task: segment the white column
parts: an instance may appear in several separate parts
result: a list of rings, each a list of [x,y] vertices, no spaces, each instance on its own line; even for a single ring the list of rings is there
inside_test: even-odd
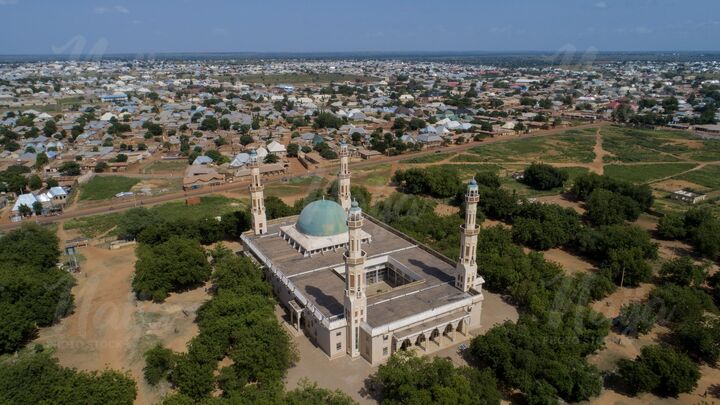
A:
[[[249,187],[251,198],[251,211],[253,230],[256,235],[261,235],[267,233],[267,223],[264,202],[264,188],[261,183],[260,164],[255,150],[250,151],[250,159],[249,166],[251,170],[251,183]]]
[[[343,141],[341,141],[340,148],[340,166],[338,190],[338,199],[341,206],[342,206],[346,213],[350,211],[351,205],[350,181],[349,160],[349,154],[348,145]]]
[[[473,178],[468,185],[466,196],[466,208],[465,223],[461,228],[461,243],[459,260],[456,267],[456,276],[455,283],[456,287],[466,292],[475,286],[477,275],[477,265],[476,261],[477,239],[479,229],[476,222],[477,206],[479,199],[478,187],[476,182]]]
[[[363,223],[362,211],[355,200],[350,207],[347,221],[349,236],[348,246],[344,255],[346,273],[345,275],[346,281],[344,307],[347,324],[347,353],[352,357],[360,356],[360,326],[367,320],[367,300],[365,288],[365,264],[366,254],[361,247],[361,230]]]

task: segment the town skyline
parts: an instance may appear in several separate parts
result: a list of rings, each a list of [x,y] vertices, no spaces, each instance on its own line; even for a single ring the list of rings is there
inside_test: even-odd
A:
[[[525,0],[501,3],[457,1],[446,4],[429,1],[411,3],[402,1],[389,5],[373,0],[360,7],[323,1],[304,6],[283,0],[274,1],[272,7],[260,2],[235,3],[216,1],[199,5],[186,1],[177,2],[159,1],[147,3],[135,1],[106,2],[80,1],[68,4],[43,1],[1,0],[0,7],[5,21],[0,30],[1,38],[23,38],[0,43],[1,55],[73,55],[220,52],[312,53],[317,52],[515,52],[559,51],[566,52],[714,51],[719,49],[713,39],[720,35],[720,21],[711,16],[720,13],[720,4],[705,0],[683,2],[672,0],[647,0],[632,2],[621,0],[561,1],[551,8]],[[688,15],[688,10],[703,10],[702,15]]]

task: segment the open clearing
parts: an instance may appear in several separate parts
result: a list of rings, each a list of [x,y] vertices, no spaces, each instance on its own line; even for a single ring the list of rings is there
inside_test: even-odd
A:
[[[113,198],[117,193],[130,191],[132,187],[141,181],[141,179],[115,175],[110,176],[96,176],[80,186],[80,201],[89,200],[103,200]]]
[[[133,246],[113,250],[88,245],[79,250],[86,260],[81,263],[81,271],[76,274],[77,284],[73,289],[76,307],[73,313],[54,326],[41,329],[36,342],[53,347],[61,365],[86,370],[103,370],[107,368],[129,371],[138,384],[138,393],[136,404],[155,404],[168,387],[151,388],[144,381],[142,371],[144,364],[142,353],[155,343],[160,342],[176,350],[183,350],[186,344],[197,332],[197,327],[194,323],[195,312],[209,296],[203,287],[180,294],[173,294],[164,303],[138,302],[131,290],[131,280],[134,270],[135,256]],[[61,240],[73,236],[60,232]]]

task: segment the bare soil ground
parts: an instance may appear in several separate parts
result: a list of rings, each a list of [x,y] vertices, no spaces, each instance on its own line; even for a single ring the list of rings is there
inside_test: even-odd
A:
[[[209,297],[204,287],[171,296],[163,303],[139,302],[135,298],[130,285],[134,269],[135,257],[133,247],[126,247],[116,250],[90,246],[80,249],[80,253],[87,259],[81,263],[81,272],[77,274],[77,285],[72,289],[76,306],[74,313],[52,327],[41,329],[36,342],[54,347],[61,365],[86,370],[103,370],[107,368],[129,371],[138,384],[137,404],[150,404],[159,400],[168,387],[152,388],[144,382],[142,372],[144,365],[142,353],[158,341],[175,350],[184,352],[186,343],[197,334],[197,327],[194,323],[195,311]],[[61,241],[73,236],[59,231]]]
[[[595,266],[582,258],[571,254],[562,249],[554,248],[543,252],[546,259],[559,264],[565,269],[567,274],[586,273],[595,271]]]
[[[566,208],[571,208],[581,215],[583,215],[586,210],[583,206],[581,202],[572,201],[568,199],[562,195],[552,195],[548,196],[541,196],[536,198],[537,201],[544,203],[556,204]]]
[[[437,204],[434,210],[435,213],[440,216],[450,216],[459,213],[460,209],[461,208],[445,204]]]

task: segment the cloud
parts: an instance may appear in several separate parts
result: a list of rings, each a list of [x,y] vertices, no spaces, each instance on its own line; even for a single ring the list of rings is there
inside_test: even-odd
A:
[[[604,1],[599,1],[594,4],[595,7],[598,8],[604,9],[608,7],[608,4]]]
[[[11,5],[17,4],[18,0],[0,0],[0,6]]]
[[[95,8],[94,11],[97,14],[110,14],[114,13],[123,14],[129,14],[129,9],[121,5],[114,5],[112,6],[100,6]],[[4,1],[5,0],[0,0],[0,1]]]

